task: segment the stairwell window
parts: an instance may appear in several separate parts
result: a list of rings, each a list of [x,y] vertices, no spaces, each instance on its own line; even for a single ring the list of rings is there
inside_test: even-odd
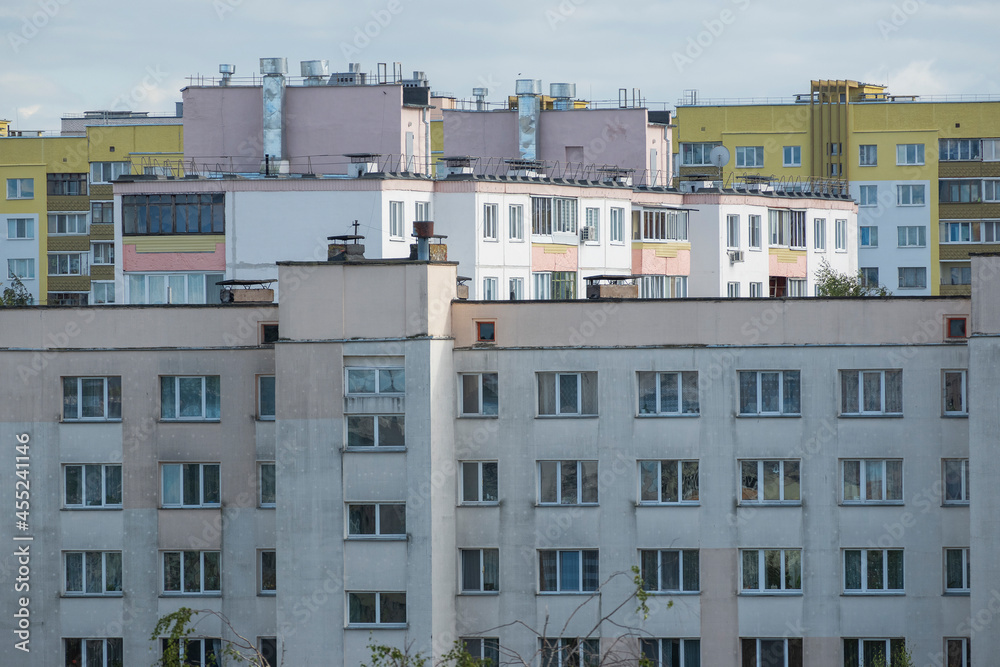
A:
[[[406,520],[405,503],[369,503],[367,504],[348,504],[348,536],[352,538],[372,538],[377,537],[406,538]]]
[[[945,370],[943,374],[943,411],[945,415],[954,416],[966,416],[968,412],[966,396],[967,388],[967,370]]]
[[[971,571],[970,562],[970,548],[950,548],[945,550],[945,593],[953,593],[966,594],[970,592]]]

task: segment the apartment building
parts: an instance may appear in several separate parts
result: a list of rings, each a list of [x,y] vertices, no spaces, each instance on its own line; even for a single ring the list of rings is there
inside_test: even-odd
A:
[[[166,163],[182,158],[182,129],[179,116],[157,117],[144,113],[102,111],[63,119],[63,131],[54,137],[40,133],[13,132],[0,145],[0,177],[5,185],[5,197],[0,203],[0,216],[6,232],[0,233],[0,261],[5,265],[3,283],[17,275],[37,304],[72,305],[114,303],[114,236],[115,222],[111,181],[126,173],[167,174]]]
[[[33,659],[142,662],[161,648],[148,637],[157,617],[183,605],[221,610],[239,631],[286,664],[360,664],[371,641],[438,653],[461,637],[477,655],[536,664],[642,652],[660,664],[757,665],[861,666],[905,643],[920,663],[985,666],[1000,649],[983,616],[995,614],[997,469],[990,447],[997,427],[998,256],[973,256],[975,293],[968,296],[881,299],[478,301],[459,300],[456,263],[397,260],[283,262],[278,268],[282,304],[11,309],[1,312],[0,374],[8,380],[0,438],[25,446],[0,464],[11,489],[20,469],[32,480],[28,529],[0,528],[8,543],[30,549],[30,600],[0,597],[7,618],[29,608]],[[186,645],[190,658],[205,661],[230,630],[207,618]],[[633,565],[652,595],[648,620],[627,603]],[[0,557],[0,578],[11,591],[19,574],[18,555]],[[22,657],[10,641],[0,650],[6,661]]]
[[[728,182],[752,177],[792,183],[810,177],[848,180],[851,195],[859,204],[859,265],[867,281],[881,283],[897,294],[968,294],[971,277],[970,253],[996,251],[995,210],[995,137],[1000,136],[997,118],[998,101],[985,97],[940,98],[890,94],[884,86],[848,81],[811,81],[811,91],[781,102],[748,100],[738,103],[687,98],[678,104],[675,118],[680,176],[709,173]],[[731,160],[720,170],[709,160],[712,147],[726,146]]]

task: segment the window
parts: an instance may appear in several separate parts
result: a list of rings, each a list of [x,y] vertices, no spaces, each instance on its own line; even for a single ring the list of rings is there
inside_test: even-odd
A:
[[[842,152],[842,143],[827,143],[827,154],[831,156],[839,156]]]
[[[83,292],[48,292],[47,297],[47,305],[70,306],[84,306],[88,305],[88,301],[89,293]]]
[[[105,667],[120,667],[124,666],[123,653],[123,638],[103,638],[99,639],[79,638],[66,638],[64,641],[65,665],[70,666]]]
[[[164,551],[163,556],[163,593],[168,594],[216,594],[221,593],[220,551]]]
[[[496,343],[495,333],[496,325],[495,321],[475,321],[477,342],[484,343]]]
[[[25,258],[23,259],[8,259],[8,278],[16,276],[18,279],[27,280],[35,278],[35,266],[33,258]]]
[[[347,367],[346,372],[346,381],[347,387],[346,391],[347,395],[370,394],[403,394],[405,389],[405,370],[400,367],[358,368]]]
[[[924,144],[897,144],[897,165],[924,165]]]
[[[926,288],[926,267],[898,267],[898,288],[909,288],[922,289]]]
[[[126,274],[129,295],[128,302],[132,304],[201,304],[205,303],[214,304],[220,303],[221,288],[216,283],[224,279],[224,274],[216,273],[152,274],[131,274]]]
[[[801,238],[800,242],[804,245],[804,212],[798,211],[768,209],[769,223],[769,245],[774,246],[789,246],[793,237],[792,230],[792,213],[800,214],[802,221]],[[797,225],[799,216],[795,216]]]
[[[587,231],[587,240],[591,242],[600,242],[600,208],[585,208],[585,227]]]
[[[539,489],[539,505],[577,505],[598,503],[598,461],[538,461]]]
[[[259,503],[260,507],[273,508],[276,502],[276,471],[274,462],[261,462],[258,469],[259,479]]]
[[[275,420],[275,376],[271,375],[262,375],[257,377],[257,418],[260,420]]]
[[[489,241],[498,241],[498,204],[484,204],[483,209],[483,222],[482,226],[483,232],[483,239]]]
[[[523,209],[523,205],[517,204],[515,205],[509,205],[509,240],[514,241],[524,241]]]
[[[92,304],[110,304],[115,303],[115,283],[112,281],[95,281],[91,283],[92,291]]]
[[[954,370],[952,371],[943,371],[943,409],[945,415],[967,415],[966,388],[966,376],[967,372],[964,370]]]
[[[415,216],[414,221],[428,221],[432,220],[430,213],[430,202],[417,201],[414,205]]]
[[[847,220],[841,219],[835,220],[835,249],[839,252],[847,252]]]
[[[872,248],[878,246],[878,230],[877,226],[859,226],[860,240],[860,246],[863,248],[868,247]]]
[[[859,166],[877,166],[877,145],[859,145]]]
[[[523,300],[523,278],[519,277],[509,278],[509,294],[510,300]]]
[[[944,550],[945,560],[945,593],[968,593],[970,589],[970,548],[949,548]]]
[[[645,275],[639,275],[639,297],[645,299],[680,298],[687,298],[687,276]]]
[[[23,239],[34,239],[34,218],[7,218],[8,234],[7,238],[10,240]]]
[[[92,252],[92,265],[114,265],[114,242],[94,242],[91,244]]]
[[[85,464],[64,466],[65,485],[64,490],[65,507],[69,509],[98,508],[122,508],[122,468],[120,464]]]
[[[699,581],[699,550],[675,550],[643,550],[639,551],[643,587],[645,591],[653,593],[696,593],[700,590]]]
[[[970,638],[948,638],[945,640],[946,656],[947,660],[946,667],[972,667],[970,644]]]
[[[926,244],[926,227],[922,226],[897,226],[898,244],[899,247],[924,247]]]
[[[123,234],[128,235],[207,234],[223,234],[225,230],[225,194],[213,194],[139,195],[126,195],[122,197],[123,223]]]
[[[640,496],[640,504],[674,504],[695,505],[699,504],[699,462],[695,460],[648,460],[639,462]]]
[[[87,194],[87,173],[51,173],[47,175],[47,195],[52,196],[75,196]]]
[[[787,296],[792,297],[803,297],[808,296],[807,289],[807,279],[795,279],[789,278],[787,281],[787,285],[788,291]]]
[[[800,462],[796,460],[743,460],[739,462],[740,467],[741,485],[740,504],[788,504],[797,505],[801,504],[800,487]]]
[[[1000,201],[1000,179],[985,179],[983,182],[983,200],[989,202],[995,202]]]
[[[828,165],[828,175],[831,177],[836,177],[841,175],[841,165],[838,163],[832,163]]]
[[[120,551],[89,551],[87,552],[65,552],[65,594],[70,595],[85,595],[89,596],[122,595],[122,555]]]
[[[406,592],[347,592],[349,625],[378,625],[401,626],[406,625]]]
[[[461,499],[463,504],[494,504],[498,502],[498,465],[496,461],[473,461],[462,463],[462,495]]]
[[[764,161],[764,146],[736,146],[736,168],[743,168],[763,167]]]
[[[981,159],[981,141],[978,139],[939,139],[939,161],[977,161]]]
[[[48,265],[48,275],[52,276],[61,275],[87,275],[89,271],[88,266],[89,253],[50,253],[47,255]]]
[[[549,236],[554,233],[577,233],[577,200],[569,198],[552,198],[532,197],[532,234]]]
[[[727,294],[728,298],[740,298],[740,282],[727,282]]]
[[[640,653],[649,663],[651,667],[701,667],[700,652],[700,639],[692,639],[661,638],[663,639],[640,639]]]
[[[971,285],[971,266],[959,264],[957,265],[952,265],[949,270],[950,279],[943,279],[941,284],[962,285]]]
[[[482,664],[494,667],[500,665],[500,650],[498,638],[470,638],[466,637],[460,639],[464,648],[467,653],[477,660],[482,661]]]
[[[577,416],[597,414],[597,372],[560,373],[556,372],[541,372],[537,374],[538,394],[538,414],[542,416]]]
[[[826,220],[822,218],[816,218],[814,221],[814,249],[818,252],[822,252],[826,250]]]
[[[980,220],[982,221],[966,221],[942,222],[940,227],[941,231],[941,243],[993,243],[1000,242],[1000,221]]]
[[[263,658],[267,662],[263,663],[270,667],[276,667],[280,664],[277,649],[277,637],[258,637],[258,647]]]
[[[761,215],[748,215],[748,240],[750,249],[761,249]]]
[[[498,549],[461,549],[462,576],[462,593],[486,593],[499,591],[499,554]]]
[[[219,507],[221,502],[220,485],[220,464],[163,464],[161,468],[162,480],[162,508],[172,508]]]
[[[624,242],[624,208],[610,208],[610,242],[614,244],[620,244]]]
[[[967,318],[963,317],[947,317],[945,323],[945,328],[946,332],[945,337],[948,339],[963,339],[967,338]]]
[[[939,180],[939,203],[981,203],[982,199],[982,188],[983,182],[978,179],[958,179],[954,180]]]
[[[996,161],[1000,160],[1000,139],[992,139],[986,138],[982,140],[982,149],[983,161]]]
[[[564,593],[596,591],[599,585],[599,562],[597,550],[539,550],[539,590],[543,593]]]
[[[742,594],[753,593],[802,593],[802,572],[801,549],[747,549],[741,551],[741,590]]]
[[[461,374],[462,394],[462,405],[461,412],[462,416],[496,416],[498,412],[498,373],[493,373]]]
[[[540,640],[540,667],[580,666],[589,667],[596,667],[600,660],[600,639],[562,638],[544,638]]]
[[[171,420],[211,421],[220,419],[220,376],[160,376],[161,400],[161,420]]]
[[[697,415],[699,411],[698,378],[698,371],[664,372],[647,372],[639,371],[638,375],[639,389],[639,415]]]
[[[483,280],[483,285],[482,300],[498,300],[498,279],[495,277],[485,277]]]
[[[634,227],[633,240],[659,241],[688,241],[689,212],[685,210],[651,209],[643,209],[642,214],[642,224],[641,229]]]
[[[801,167],[801,146],[783,146],[783,167]]]
[[[897,185],[897,206],[924,206],[925,202],[924,193],[924,185],[918,185],[909,184],[905,185]]]
[[[7,178],[7,199],[33,199],[33,178]]]
[[[861,272],[862,285],[876,287],[879,285],[879,271],[878,267],[863,267],[858,270]]]
[[[347,439],[347,447],[405,447],[405,421],[404,415],[346,415]]]
[[[91,224],[113,224],[114,220],[113,211],[113,202],[109,201],[91,202]]]
[[[848,639],[844,638],[844,667],[877,667],[882,665],[889,667],[893,664],[893,657],[899,659],[905,648],[905,642],[904,638],[882,639]]]
[[[711,150],[720,144],[714,143],[682,143],[680,148],[681,162],[682,166],[706,166],[711,165]]]
[[[754,638],[741,638],[742,667],[802,667],[803,644],[801,638],[774,639]]]
[[[389,235],[391,240],[402,240],[404,232],[404,202],[398,201],[389,201]]]
[[[727,215],[727,248],[735,249],[739,249],[739,224],[740,222],[739,215]]]
[[[878,186],[873,184],[874,185],[859,185],[859,207],[874,207],[878,205]]]
[[[223,652],[221,639],[215,638],[200,638],[196,639],[184,638],[182,646],[177,647],[174,654],[181,660],[181,664],[200,667],[218,667],[223,664]],[[173,640],[166,638],[161,638],[161,651],[165,656]]]
[[[800,371],[739,371],[740,415],[778,415],[783,414],[796,415],[800,414]]]
[[[570,300],[576,298],[576,272],[536,272],[532,274],[534,293],[534,298],[540,300]]]
[[[970,496],[969,489],[969,459],[944,459],[943,464],[943,504],[948,505],[968,505]]]
[[[372,537],[376,536],[401,538],[406,536],[405,513],[405,504],[397,503],[371,503],[367,504],[348,504],[348,536],[353,537]]]
[[[903,567],[903,550],[861,549],[857,550],[847,549],[844,553],[844,573],[845,593],[867,593],[902,592],[904,588]]]
[[[761,298],[764,296],[763,289],[763,282],[749,282],[750,294],[750,298]]]
[[[91,162],[91,183],[110,183],[122,176],[130,174],[130,163],[119,161],[117,162]]]
[[[96,421],[121,420],[121,379],[119,375],[110,377],[63,377],[63,421],[91,420]]]
[[[901,504],[903,500],[903,486],[902,459],[860,459],[860,460],[842,460],[843,504]]]
[[[258,593],[264,595],[272,595],[276,593],[276,550],[258,550],[259,558],[258,566],[259,576],[258,584],[259,588]]]

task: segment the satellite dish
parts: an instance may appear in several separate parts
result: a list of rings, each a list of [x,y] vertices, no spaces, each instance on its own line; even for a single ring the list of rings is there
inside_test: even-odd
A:
[[[710,153],[710,162],[716,167],[721,168],[728,164],[730,160],[730,153],[728,149],[721,145],[720,145],[713,148]]]

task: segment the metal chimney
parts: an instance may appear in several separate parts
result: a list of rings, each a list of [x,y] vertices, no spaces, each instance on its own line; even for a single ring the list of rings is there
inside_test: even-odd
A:
[[[260,58],[260,70],[263,76],[263,152],[265,157],[262,171],[268,174],[288,173],[288,163],[283,158],[283,107],[287,68],[287,58]]]
[[[554,99],[553,108],[557,110],[568,110],[574,108],[573,99],[576,95],[576,85],[571,83],[550,83],[550,96]]]
[[[301,75],[304,79],[304,86],[320,86],[325,85],[329,75],[329,60],[310,60],[308,61],[300,61],[300,69]]]
[[[223,75],[219,83],[220,86],[228,86],[230,83],[230,78],[235,72],[235,65],[229,64],[219,64],[219,72]]]
[[[537,131],[540,109],[539,96],[541,92],[541,80],[519,79],[516,82],[516,93],[518,97],[518,126],[519,152],[522,160],[536,160],[537,148]]]
[[[472,93],[475,99],[477,112],[486,110],[486,103],[485,99],[489,92],[488,88],[478,87],[473,89]]]

